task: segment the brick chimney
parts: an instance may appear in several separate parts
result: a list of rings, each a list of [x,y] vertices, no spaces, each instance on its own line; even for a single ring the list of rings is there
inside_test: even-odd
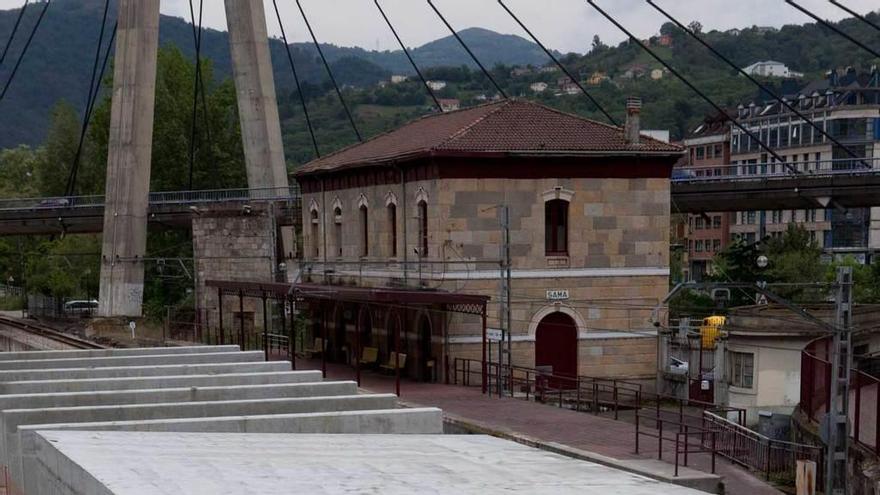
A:
[[[640,134],[641,130],[640,125],[640,114],[642,106],[642,100],[638,97],[628,97],[626,104],[626,119],[624,127],[624,135],[626,144],[636,145],[640,144]]]

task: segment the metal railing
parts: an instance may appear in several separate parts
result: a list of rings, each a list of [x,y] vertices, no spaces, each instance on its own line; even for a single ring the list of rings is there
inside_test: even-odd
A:
[[[849,418],[851,437],[854,442],[872,451],[876,455],[880,455],[880,379],[856,369],[851,370]],[[830,357],[831,337],[823,337],[808,344],[801,354],[801,378],[800,409],[811,421],[816,422],[826,413],[830,397],[831,364]]]
[[[234,202],[253,201],[257,202],[294,201],[299,201],[301,196],[298,184],[287,188],[224,189],[212,190],[156,192],[149,194],[149,202],[150,206],[173,205],[189,205],[226,202]],[[89,196],[70,196],[56,197],[0,199],[0,211],[44,210],[91,208],[104,206],[104,195],[91,195]]]
[[[775,179],[788,179],[796,177],[825,177],[856,176],[880,174],[880,157],[857,159],[850,158],[829,160],[763,163],[744,163],[734,164],[690,166],[677,169],[673,172],[673,183],[692,183],[715,182],[748,181]],[[789,167],[797,169],[800,174],[794,174]],[[871,167],[866,169],[865,164]]]
[[[718,431],[704,424],[700,425],[694,423],[699,421],[698,417],[690,415],[674,419],[665,418],[658,412],[654,415],[645,414],[638,411],[635,415],[635,453],[640,454],[640,437],[654,438],[657,442],[657,455],[659,460],[663,460],[664,447],[664,441],[674,443],[674,475],[678,478],[680,465],[688,467],[690,454],[709,454],[711,458],[711,473],[716,474],[716,442]],[[654,428],[647,430],[641,428],[642,420],[653,422]],[[696,443],[692,442],[692,436],[699,438]]]
[[[663,414],[675,416],[679,422],[684,422],[687,416],[694,417],[697,425],[701,422],[701,417],[687,413],[689,409],[715,411],[725,415],[733,415],[743,424],[745,420],[745,409],[722,406],[711,403],[644,391],[641,384],[631,381],[619,379],[560,375],[532,368],[487,363],[487,383],[489,391],[509,397],[541,402],[559,407],[594,413],[611,412],[617,420],[623,410],[638,411],[651,408],[658,418]],[[482,386],[482,361],[456,357],[453,361],[452,380],[454,384],[466,386]]]
[[[706,427],[716,432],[712,447],[717,453],[734,462],[763,474],[766,479],[793,481],[796,475],[797,460],[811,460],[822,466],[823,447],[770,439],[741,425],[732,422],[710,411],[703,411],[703,420]]]

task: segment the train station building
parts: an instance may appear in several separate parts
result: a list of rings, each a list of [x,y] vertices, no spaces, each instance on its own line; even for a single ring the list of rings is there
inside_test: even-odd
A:
[[[509,327],[512,365],[553,370],[554,374],[653,380],[656,375],[657,339],[648,322],[652,310],[668,291],[669,263],[670,175],[682,149],[639,134],[640,101],[628,101],[626,126],[622,129],[516,99],[421,118],[400,128],[309,163],[294,174],[302,189],[302,260],[292,277],[305,287],[331,287],[353,297],[305,301],[311,335],[304,341],[323,340],[328,358],[349,364],[364,358],[367,346],[383,364],[395,349],[408,356],[403,365],[406,375],[425,380],[441,380],[443,372],[467,359],[481,360],[485,342],[478,312],[449,311],[450,302],[467,295],[486,298],[489,336]],[[395,292],[420,293],[417,306],[386,298],[380,305],[360,295]]]

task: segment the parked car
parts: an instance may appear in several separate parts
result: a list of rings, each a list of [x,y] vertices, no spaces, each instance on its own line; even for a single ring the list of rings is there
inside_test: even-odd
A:
[[[98,306],[98,300],[73,300],[65,303],[64,308],[64,314],[72,316],[81,316],[83,317],[90,316],[97,312]]]
[[[70,200],[66,198],[51,198],[40,201],[39,206],[42,207],[65,207],[70,206]]]

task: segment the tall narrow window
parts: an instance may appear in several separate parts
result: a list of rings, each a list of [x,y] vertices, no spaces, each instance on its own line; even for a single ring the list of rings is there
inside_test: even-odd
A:
[[[390,203],[387,208],[388,214],[389,248],[388,252],[391,258],[397,258],[397,217],[396,204]]]
[[[361,257],[369,257],[369,238],[368,209],[366,205],[360,207],[360,211],[361,243]]]
[[[428,208],[427,203],[423,200],[418,203],[418,215],[419,227],[418,231],[419,235],[419,253],[420,257],[427,257],[428,253]]]
[[[343,250],[342,243],[342,213],[341,208],[338,207],[334,209],[334,245],[336,252],[336,257],[342,257]]]
[[[320,246],[319,219],[319,215],[317,210],[312,210],[310,218],[311,226],[311,240],[313,255],[316,259],[320,257]]]
[[[545,253],[549,256],[566,256],[568,253],[568,214],[569,204],[566,200],[556,199],[545,202]]]

